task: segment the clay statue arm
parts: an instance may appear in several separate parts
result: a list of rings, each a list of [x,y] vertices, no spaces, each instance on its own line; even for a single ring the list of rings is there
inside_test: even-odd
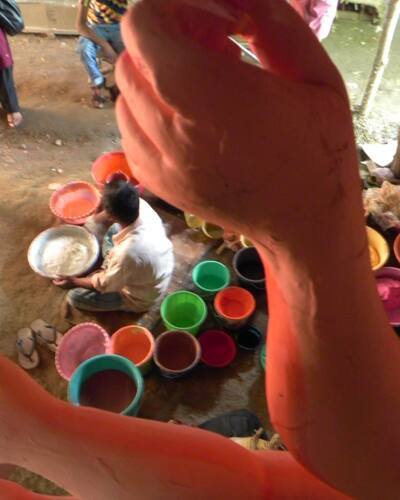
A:
[[[55,399],[10,361],[0,356],[0,463],[7,462],[22,466],[46,477],[61,486],[81,500],[130,500],[134,499],[147,500],[219,500],[226,496],[234,500],[242,500],[244,494],[250,499],[292,500],[298,498],[310,500],[343,500],[347,498],[317,480],[300,466],[286,452],[251,452],[225,438],[199,429],[122,416],[89,408],[77,407]],[[0,481],[0,499],[5,500],[36,500],[39,496],[26,492],[12,483]],[[264,472],[271,467],[271,474]]]
[[[135,168],[134,175],[150,190],[171,203],[222,226],[236,229],[256,242],[267,269],[270,318],[268,338],[268,402],[272,420],[292,454],[311,471],[335,487],[358,498],[393,498],[393,492],[400,492],[398,468],[400,432],[396,423],[400,417],[400,350],[378,298],[370,266],[361,204],[360,187],[349,106],[342,78],[319,43],[288,4],[281,0],[231,1],[224,16],[213,16],[209,12],[225,3],[148,0],[137,5],[124,19],[123,30],[127,51],[120,62],[117,72],[122,95],[117,106],[125,150]],[[240,25],[266,69],[251,67],[232,57],[227,38]],[[385,429],[386,438],[382,440],[381,429]]]

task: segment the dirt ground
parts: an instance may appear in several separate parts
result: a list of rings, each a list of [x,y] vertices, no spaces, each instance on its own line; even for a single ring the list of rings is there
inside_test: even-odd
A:
[[[95,110],[89,107],[89,94],[86,76],[75,51],[76,39],[67,37],[51,38],[23,34],[12,40],[15,63],[15,76],[26,122],[20,130],[10,130],[0,121],[0,219],[2,231],[0,250],[0,310],[1,317],[0,352],[15,360],[15,335],[18,329],[27,326],[37,317],[54,323],[63,332],[71,326],[64,320],[60,311],[65,292],[57,289],[47,281],[34,275],[27,263],[26,254],[29,244],[38,233],[55,222],[48,208],[51,184],[80,179],[90,180],[90,165],[101,153],[119,148],[119,137],[112,105],[103,110]],[[258,412],[268,425],[263,387],[263,374],[255,357],[241,354],[233,370],[215,378],[205,371],[200,371],[197,381],[184,382],[178,387],[155,376],[148,383],[151,396],[143,404],[143,416],[163,420],[173,417],[193,422],[219,412],[240,407],[248,407]],[[352,21],[345,20],[337,25],[326,43],[327,48],[343,72],[353,102],[357,102],[368,74],[369,62],[373,57],[373,46],[376,42],[375,28],[367,24],[361,28]],[[394,133],[393,123],[398,122],[400,103],[398,72],[391,63],[374,115],[377,129],[370,135],[384,140]],[[32,376],[56,397],[66,398],[66,385],[55,372],[53,357],[41,351],[42,366]],[[206,249],[203,243],[193,243],[184,232],[184,226],[176,223],[174,241],[177,252],[183,256],[191,252],[192,259],[199,258]],[[34,491],[45,493],[62,492],[37,476],[18,470],[12,477]],[[382,128],[382,116],[390,112],[387,128]],[[353,62],[357,60],[354,49],[362,63],[359,67]],[[356,47],[352,47],[352,39],[358,40]],[[399,46],[399,35],[395,42]]]

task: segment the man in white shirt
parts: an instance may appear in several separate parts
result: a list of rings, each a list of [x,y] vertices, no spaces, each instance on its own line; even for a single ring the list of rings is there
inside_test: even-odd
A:
[[[83,310],[96,311],[120,311],[142,312],[147,311],[167,290],[174,267],[173,245],[167,236],[161,219],[148,203],[140,198],[135,188],[129,183],[119,180],[106,185],[102,201],[104,210],[110,221],[119,225],[119,231],[112,237],[112,247],[106,256],[101,269],[88,277],[54,280],[55,285],[75,287],[67,293],[67,300],[70,305]]]

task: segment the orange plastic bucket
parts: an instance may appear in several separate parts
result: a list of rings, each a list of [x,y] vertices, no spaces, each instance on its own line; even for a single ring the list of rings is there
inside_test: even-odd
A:
[[[113,174],[124,174],[120,177],[126,176],[129,182],[133,184],[138,190],[141,195],[144,190],[137,180],[133,175],[125,155],[123,151],[112,152],[106,153],[97,158],[93,164],[91,172],[93,178],[99,188],[102,189],[107,182],[109,181]]]
[[[140,370],[144,374],[148,373],[152,366],[152,359],[155,343],[153,336],[150,331],[143,327],[136,325],[130,325],[122,328],[115,332],[111,340],[110,352],[127,358],[135,364]]]
[[[68,183],[57,190],[51,195],[50,202],[50,208],[54,215],[59,218],[68,223],[75,224],[81,224],[85,222],[87,217],[94,213],[100,204],[101,200],[101,196],[99,192],[94,186],[87,182],[83,181],[77,181]]]
[[[244,288],[233,286],[224,289],[217,293],[214,300],[214,306],[216,313],[223,322],[228,328],[237,328],[243,326],[249,319],[254,312],[256,305],[255,299],[251,293]]]

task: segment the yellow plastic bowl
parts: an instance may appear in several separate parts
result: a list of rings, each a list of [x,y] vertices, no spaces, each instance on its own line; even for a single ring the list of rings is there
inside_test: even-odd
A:
[[[243,248],[249,248],[254,246],[254,245],[251,240],[249,240],[246,236],[242,235],[240,237],[240,242]]]
[[[204,234],[209,238],[215,240],[222,239],[224,234],[224,229],[214,224],[204,221],[201,227]]]
[[[365,228],[367,229],[368,243],[370,255],[372,270],[375,271],[383,267],[389,259],[390,253],[389,245],[380,233],[368,226]]]
[[[184,211],[184,215],[185,221],[188,227],[192,229],[200,229],[202,225],[203,221],[202,219],[192,214],[185,212]]]

